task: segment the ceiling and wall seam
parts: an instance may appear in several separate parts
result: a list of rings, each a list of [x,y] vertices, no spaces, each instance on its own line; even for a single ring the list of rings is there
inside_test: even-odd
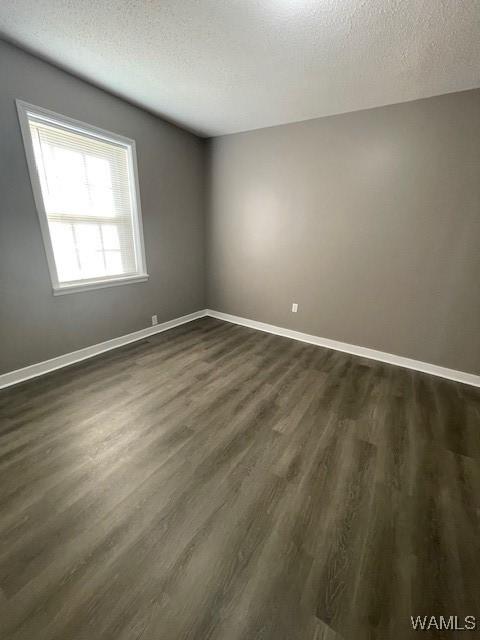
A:
[[[170,0],[148,4],[143,0],[86,0],[80,3],[69,0],[3,0],[0,6],[0,36],[131,103],[203,137],[236,133],[394,104],[480,87],[480,12],[477,0],[444,0],[440,3],[411,0],[272,0],[219,3],[215,0],[198,2]]]

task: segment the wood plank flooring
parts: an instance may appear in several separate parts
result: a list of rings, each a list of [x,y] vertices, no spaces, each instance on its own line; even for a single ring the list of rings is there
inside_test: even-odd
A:
[[[480,390],[207,318],[0,392],[0,639],[5,640],[340,640],[480,637],[467,631],[412,632],[410,615],[480,615]]]

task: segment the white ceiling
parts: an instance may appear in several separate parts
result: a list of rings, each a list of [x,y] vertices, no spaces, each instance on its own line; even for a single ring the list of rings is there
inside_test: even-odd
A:
[[[480,0],[0,0],[0,34],[111,91],[203,135],[224,134],[425,97],[480,86]]]

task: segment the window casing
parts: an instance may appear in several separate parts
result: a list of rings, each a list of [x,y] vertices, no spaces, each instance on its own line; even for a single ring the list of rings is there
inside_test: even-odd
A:
[[[17,105],[34,195],[47,256],[54,295],[145,280],[149,277],[146,270],[134,141],[22,102],[17,100]]]

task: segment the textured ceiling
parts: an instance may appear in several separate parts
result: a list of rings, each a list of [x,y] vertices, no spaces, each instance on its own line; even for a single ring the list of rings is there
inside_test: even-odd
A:
[[[22,46],[103,87],[203,135],[218,135],[415,99],[480,86],[480,0],[0,0],[0,34]]]

